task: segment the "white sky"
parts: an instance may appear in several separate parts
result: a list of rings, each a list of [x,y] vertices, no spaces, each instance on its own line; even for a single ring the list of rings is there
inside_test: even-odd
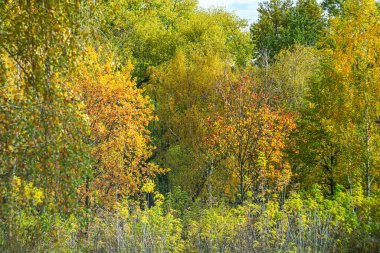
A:
[[[259,1],[261,0],[199,0],[199,5],[204,8],[207,8],[212,6],[225,7],[228,11],[232,11],[233,12],[240,17],[248,20],[250,23],[257,20],[258,16],[257,10]]]

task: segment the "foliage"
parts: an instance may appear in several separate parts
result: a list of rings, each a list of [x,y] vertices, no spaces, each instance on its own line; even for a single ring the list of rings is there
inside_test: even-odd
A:
[[[353,197],[349,194],[341,192],[334,200],[325,199],[317,187],[309,197],[294,193],[289,197],[282,206],[275,200],[260,204],[250,203],[234,208],[229,208],[223,205],[207,209],[203,209],[190,223],[187,248],[188,251],[203,252],[248,252],[252,251],[263,252],[316,252],[337,251],[342,252],[362,247],[374,251],[379,245],[367,237],[368,242],[364,242],[359,239],[362,232],[357,229],[367,223],[353,210],[357,208],[363,211],[369,207],[362,206],[363,195],[357,195]],[[376,208],[376,204],[368,208]]]
[[[310,89],[310,84],[313,78],[320,67],[320,53],[315,48],[299,45],[295,45],[287,50],[282,50],[276,57],[276,62],[272,65],[267,74],[270,80],[267,85],[272,94],[279,97],[283,104],[291,111],[299,111],[305,104],[307,95]]]
[[[371,187],[377,187],[376,176],[379,170],[377,156],[379,145],[379,128],[377,123],[379,112],[379,103],[376,97],[379,92],[379,66],[377,54],[379,45],[378,22],[379,13],[374,2],[368,1],[361,3],[354,1],[348,1],[344,6],[344,14],[331,20],[331,33],[325,38],[326,48],[322,61],[322,68],[315,73],[314,81],[310,85],[305,106],[302,110],[301,129],[298,141],[299,154],[302,158],[299,164],[308,174],[312,170],[329,185],[332,196],[337,182],[338,182],[352,189],[357,183],[363,185],[367,194],[371,194]]]
[[[380,252],[380,222],[380,13],[379,4],[373,0],[326,0],[321,3],[314,0],[270,0],[259,5],[259,19],[248,28],[248,22],[221,8],[202,9],[196,0],[154,0],[42,1],[0,0],[0,252],[360,252]]]
[[[170,0],[137,1],[125,0],[109,1],[103,1],[88,8],[88,29],[94,37],[93,42],[102,41],[102,45],[108,45],[115,53],[119,62],[124,65],[131,61],[134,66],[133,74],[139,84],[146,83],[150,78],[149,67],[157,67],[173,59],[178,50],[192,51],[197,49],[210,54],[220,54],[223,58],[235,62],[239,65],[245,65],[249,60],[249,53],[251,49],[249,36],[241,30],[247,26],[246,22],[221,9],[215,9],[206,12],[197,8],[197,2],[193,0],[174,1]]]
[[[281,108],[275,106],[271,106],[268,101],[270,99],[265,91],[262,91],[260,86],[248,77],[243,77],[236,83],[229,86],[226,91],[221,91],[223,109],[216,113],[216,117],[212,121],[214,132],[210,137],[212,151],[217,149],[217,153],[222,153],[229,161],[229,165],[225,166],[231,176],[231,182],[225,183],[232,185],[232,188],[239,189],[232,192],[239,192],[241,201],[245,199],[245,192],[250,191],[257,195],[264,195],[273,191],[278,191],[288,184],[291,172],[289,166],[283,158],[283,152],[289,135],[295,127],[291,114],[287,113]]]
[[[199,52],[187,53],[179,51],[175,57],[167,64],[158,69],[154,70],[152,77],[154,81],[152,85],[148,88],[156,100],[156,114],[160,120],[153,130],[156,136],[160,136],[157,146],[159,146],[158,155],[158,161],[164,162],[165,166],[172,168],[171,179],[174,185],[178,185],[177,181],[181,182],[182,187],[188,191],[194,196],[198,196],[202,193],[206,178],[209,160],[207,156],[207,150],[199,144],[210,132],[206,122],[215,109],[218,98],[217,92],[217,88],[219,84],[224,82],[225,78],[229,71],[229,67],[218,56],[212,55],[206,56]]]
[[[103,205],[113,206],[120,197],[141,193],[143,185],[150,178],[154,177],[158,173],[165,171],[152,163],[147,162],[151,155],[153,148],[150,143],[148,125],[154,118],[149,98],[142,95],[142,91],[138,89],[130,74],[131,66],[118,71],[112,61],[112,55],[107,57],[103,64],[98,55],[92,48],[86,52],[87,59],[85,59],[77,73],[78,78],[72,80],[78,88],[87,112],[91,127],[91,134],[89,138],[92,148],[92,157],[96,161],[93,167],[93,181],[86,183],[86,191],[93,191],[93,197]],[[86,192],[87,195],[92,193]]]
[[[259,15],[259,19],[251,25],[251,35],[255,48],[254,53],[254,57],[260,65],[267,67],[269,63],[273,61],[275,57],[281,50],[286,49],[295,44],[299,44],[309,46],[314,46],[319,40],[324,26],[324,22],[322,18],[322,10],[319,4],[314,0],[298,0],[295,4],[289,0],[272,0],[261,3],[258,9]]]
[[[67,75],[72,69],[72,62],[75,56],[77,42],[75,36],[77,28],[74,21],[77,19],[78,9],[75,1],[63,1],[58,4],[47,2],[4,1],[0,3],[1,14],[0,61],[1,68],[0,99],[1,103],[0,120],[0,170],[1,180],[0,185],[1,193],[0,197],[3,204],[1,208],[1,218],[5,220],[8,213],[13,211],[15,201],[12,197],[15,190],[12,184],[16,178],[20,179],[22,188],[32,185],[41,190],[44,197],[38,211],[57,211],[65,213],[73,212],[77,207],[77,189],[82,182],[87,171],[88,160],[87,147],[82,138],[88,132],[88,127],[80,100],[76,99],[68,85]]]
[[[129,203],[125,201],[116,207],[116,213],[102,212],[102,211],[95,215],[94,219],[90,224],[88,229],[89,237],[87,241],[89,244],[86,245],[88,251],[123,252],[129,252],[133,251],[142,252],[183,252],[183,241],[181,237],[182,227],[180,220],[173,216],[172,212],[165,213],[159,204],[154,207],[149,209],[141,209],[133,203]]]

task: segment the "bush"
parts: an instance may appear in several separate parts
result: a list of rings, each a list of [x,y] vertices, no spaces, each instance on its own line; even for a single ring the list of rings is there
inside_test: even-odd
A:
[[[271,200],[264,203],[246,203],[242,206],[236,207],[229,207],[224,205],[197,210],[197,214],[189,215],[190,221],[184,223],[191,224],[184,230],[188,230],[187,235],[186,248],[188,252],[345,252],[356,251],[360,249],[368,249],[368,252],[377,252],[380,248],[377,240],[379,219],[379,209],[372,198],[365,198],[342,192],[338,193],[333,200],[324,198],[319,190],[315,189],[312,195],[302,196],[294,192],[281,207],[279,200]],[[372,209],[372,213],[367,211]]]
[[[165,202],[162,195],[156,194],[154,207],[149,208],[132,201],[125,201],[116,205],[112,210],[100,209],[89,216],[86,223],[72,216],[61,216],[57,214],[41,213],[30,207],[15,209],[8,220],[1,222],[0,245],[0,252],[170,252],[359,252],[378,252],[380,248],[378,239],[380,234],[380,219],[379,196],[364,197],[360,187],[351,194],[343,191],[339,192],[331,199],[325,198],[317,187],[308,195],[293,193],[283,204],[275,198],[271,200],[257,202],[251,201],[235,207],[224,203],[212,206],[200,202],[190,203],[185,193],[179,190]]]
[[[183,252],[183,242],[181,237],[182,227],[181,221],[170,212],[165,213],[161,205],[157,205],[149,209],[148,208],[142,209],[132,203],[126,202],[117,206],[115,212],[104,211],[98,212],[94,219],[90,224],[88,230],[87,249],[92,252],[179,252]]]

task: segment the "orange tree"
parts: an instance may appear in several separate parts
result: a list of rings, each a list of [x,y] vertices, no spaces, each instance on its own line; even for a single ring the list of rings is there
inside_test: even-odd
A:
[[[106,55],[103,60],[94,49],[88,49],[86,58],[78,69],[78,76],[75,81],[78,89],[78,94],[81,94],[91,126],[91,133],[88,141],[92,146],[92,155],[94,162],[92,180],[87,180],[86,187],[87,205],[89,204],[91,192],[94,199],[107,206],[112,206],[122,196],[140,194],[143,183],[157,173],[163,172],[163,170],[147,161],[151,155],[153,148],[150,144],[149,132],[147,126],[155,118],[152,114],[153,109],[150,103],[149,97],[142,95],[142,90],[138,89],[130,74],[132,67],[128,66],[120,69],[112,62],[112,55]]]
[[[210,146],[213,150],[217,150],[217,154],[224,153],[227,157],[227,163],[223,168],[228,170],[231,177],[230,185],[236,189],[241,201],[245,200],[247,192],[252,192],[261,196],[278,191],[289,182],[291,173],[288,163],[284,160],[284,151],[289,135],[295,127],[293,116],[282,109],[271,99],[269,95],[261,90],[259,85],[255,84],[251,78],[246,76],[242,78],[225,89],[221,88],[223,108],[212,121],[214,132],[210,137]]]

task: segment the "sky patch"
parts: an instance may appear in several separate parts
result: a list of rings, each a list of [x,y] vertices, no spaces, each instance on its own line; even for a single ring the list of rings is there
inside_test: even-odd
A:
[[[260,0],[199,0],[199,4],[202,8],[217,7],[222,7],[227,8],[225,9],[234,13],[241,18],[248,20],[250,24],[258,19],[258,14],[257,9],[259,5]]]

